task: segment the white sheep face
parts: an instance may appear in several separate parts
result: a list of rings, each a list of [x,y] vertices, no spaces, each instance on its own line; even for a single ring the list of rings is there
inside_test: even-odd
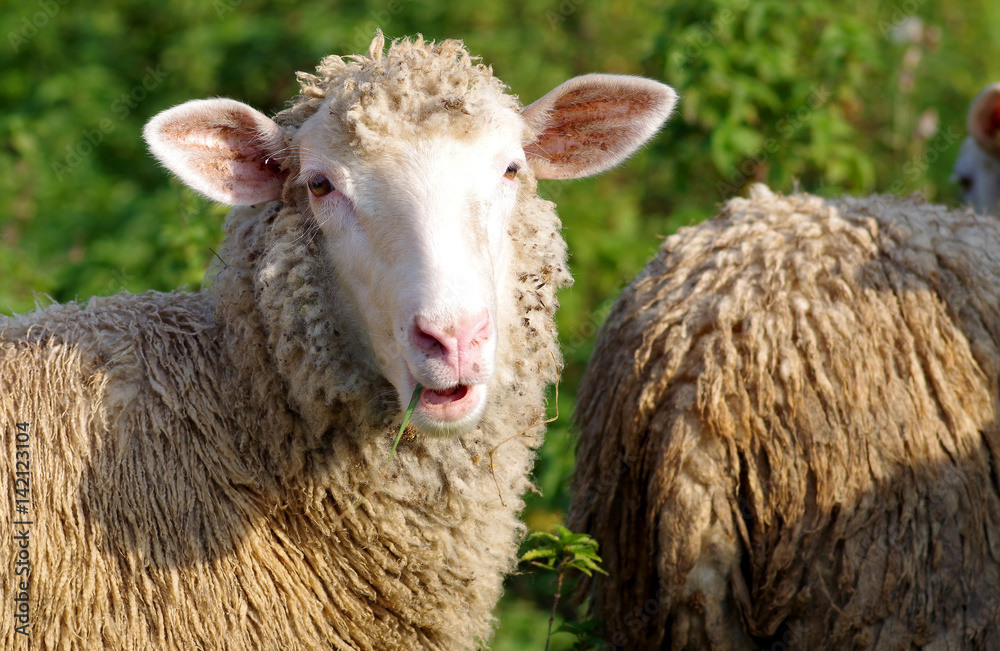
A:
[[[160,113],[143,131],[154,155],[189,186],[213,199],[237,206],[279,200],[306,206],[323,234],[327,262],[354,306],[371,353],[381,373],[395,388],[401,410],[419,383],[423,388],[413,419],[418,429],[430,435],[460,434],[475,428],[485,410],[504,329],[512,308],[508,223],[517,206],[520,186],[529,168],[536,178],[577,178],[597,173],[621,162],[656,133],[671,111],[677,97],[669,87],[643,78],[591,74],[570,80],[520,112],[512,101],[466,107],[444,106],[462,113],[400,126],[391,120],[392,138],[366,139],[361,120],[334,109],[331,97],[292,134],[251,107],[227,99],[195,100]],[[448,104],[433,97],[432,106]]]
[[[971,204],[979,213],[1000,213],[1000,82],[984,88],[974,100],[968,113],[967,126],[971,136],[964,141],[953,172],[953,179],[960,184],[963,201]]]
[[[300,157],[299,181],[308,191],[312,212],[323,233],[330,262],[361,314],[377,364],[404,401],[419,382],[424,388],[415,418],[422,429],[441,433],[466,430],[478,423],[486,404],[487,385],[492,376],[498,338],[497,298],[508,275],[507,226],[517,198],[517,173],[528,164],[520,143],[524,121],[512,112],[492,116],[491,129],[472,140],[432,134],[389,144],[375,156],[359,155],[353,148],[340,146],[345,137],[327,111],[321,110],[304,124],[293,143]]]

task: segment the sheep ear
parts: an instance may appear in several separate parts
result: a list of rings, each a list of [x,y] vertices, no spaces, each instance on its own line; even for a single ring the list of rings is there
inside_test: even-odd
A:
[[[983,150],[996,156],[1000,156],[1000,83],[995,83],[982,90],[973,102],[970,108],[967,121],[967,126],[971,136]]]
[[[229,205],[247,205],[275,200],[280,197],[286,174],[280,170],[280,157],[285,147],[285,131],[263,114],[244,104],[230,99],[191,100],[160,113],[146,124],[143,134],[150,150],[159,161],[191,188],[211,199]]]
[[[569,179],[585,177],[602,172],[622,162],[653,136],[668,118],[677,100],[677,93],[668,86],[645,78],[617,75],[593,74],[576,77],[567,81],[524,109],[522,115],[538,137],[524,149],[536,177],[542,179]]]

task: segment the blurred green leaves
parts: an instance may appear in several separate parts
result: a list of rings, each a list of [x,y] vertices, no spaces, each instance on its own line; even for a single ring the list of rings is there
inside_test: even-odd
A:
[[[218,245],[225,208],[204,201],[169,178],[147,153],[140,137],[143,123],[163,108],[197,97],[230,96],[273,114],[297,91],[294,71],[312,69],[322,56],[364,51],[377,25],[391,38],[420,33],[431,39],[461,38],[528,104],[572,75],[595,72],[645,75],[673,85],[682,96],[677,111],[658,138],[619,169],[592,180],[542,183],[540,192],[558,203],[577,284],[560,294],[559,326],[567,363],[560,390],[560,413],[571,414],[578,382],[598,329],[614,299],[669,233],[715,214],[720,203],[759,179],[786,193],[797,183],[802,189],[826,194],[919,191],[936,200],[953,201],[957,192],[948,179],[962,139],[967,104],[983,85],[1000,78],[1000,4],[989,0],[934,3],[915,0],[840,3],[776,0],[511,0],[505,3],[464,3],[435,0],[170,0],[109,0],[84,5],[73,0],[32,0],[0,6],[0,311],[31,309],[36,291],[63,301],[122,291],[197,289]],[[552,425],[536,465],[535,482],[542,494],[529,496],[525,518],[537,529],[561,520],[569,504],[568,475],[574,460],[567,416]],[[544,602],[544,589],[522,590],[510,591]],[[524,614],[523,603],[503,611]]]

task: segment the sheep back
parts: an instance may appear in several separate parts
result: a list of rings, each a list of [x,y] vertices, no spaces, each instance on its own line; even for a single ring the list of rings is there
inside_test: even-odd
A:
[[[655,258],[622,294],[601,330],[594,355],[582,383],[576,420],[580,436],[570,525],[598,538],[608,574],[592,587],[611,642],[629,648],[788,648],[805,649],[1000,648],[1000,499],[997,410],[1000,352],[1000,223],[970,213],[888,196],[828,200],[806,194],[780,197],[757,185],[748,199],[731,199],[718,217],[667,238]]]

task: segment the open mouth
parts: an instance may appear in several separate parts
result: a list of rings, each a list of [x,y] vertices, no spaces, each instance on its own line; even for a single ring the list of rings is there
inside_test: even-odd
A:
[[[421,391],[418,407],[425,417],[441,423],[453,423],[474,414],[483,402],[485,387],[477,384],[471,385],[458,384],[454,386],[440,390],[425,388]]]
[[[445,390],[440,391],[424,388],[421,397],[421,402],[434,406],[445,405],[461,401],[468,395],[469,386],[460,384]]]

